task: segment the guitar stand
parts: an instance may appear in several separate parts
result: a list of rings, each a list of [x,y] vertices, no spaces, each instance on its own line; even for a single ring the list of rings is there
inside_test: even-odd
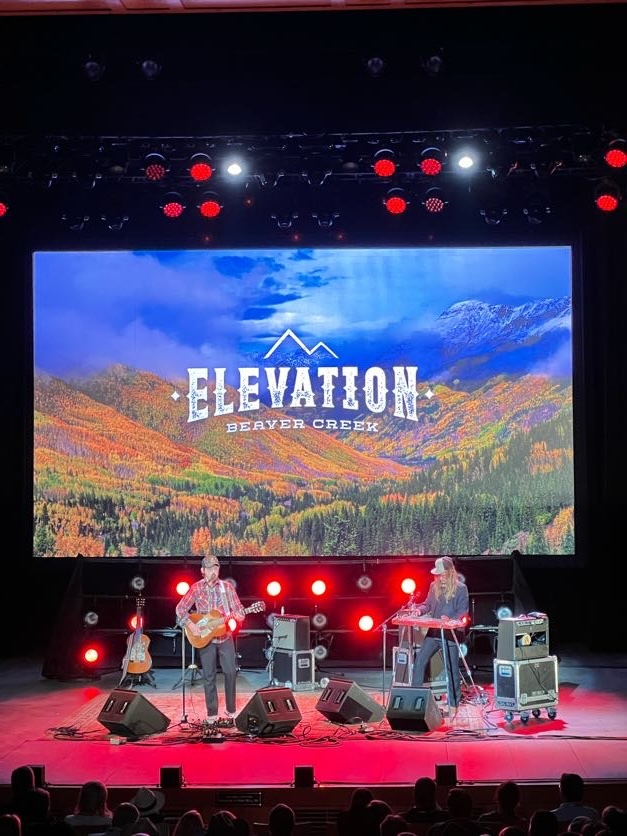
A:
[[[143,685],[148,685],[156,689],[157,686],[153,675],[151,671],[150,671],[139,674],[126,674],[119,683],[118,687],[122,688],[127,686],[131,687]]]

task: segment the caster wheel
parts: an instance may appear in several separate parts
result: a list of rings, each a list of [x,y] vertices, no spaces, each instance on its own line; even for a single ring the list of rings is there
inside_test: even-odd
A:
[[[504,714],[506,722],[511,723],[513,722],[513,713],[508,711]]]
[[[541,713],[539,709],[533,709],[532,712],[533,717],[537,719],[541,716]]]
[[[550,709],[547,709],[547,716],[552,720],[556,718],[557,713],[556,709],[552,708],[548,708]]]
[[[525,711],[526,712],[521,712],[520,717],[521,723],[526,724],[528,723],[530,717],[529,713]]]

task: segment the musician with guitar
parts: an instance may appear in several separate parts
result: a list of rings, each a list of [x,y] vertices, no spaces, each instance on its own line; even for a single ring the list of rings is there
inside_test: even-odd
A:
[[[428,630],[421,646],[416,655],[412,676],[412,687],[422,687],[429,659],[442,648],[447,675],[448,704],[451,709],[457,707],[461,699],[461,679],[459,665],[459,647],[452,630],[446,628],[447,622],[458,623],[469,613],[469,596],[468,589],[463,579],[457,572],[452,557],[446,556],[437,558],[431,572],[434,577],[425,600],[420,604],[412,603],[412,609],[419,617],[428,614],[432,619],[441,621],[445,635],[444,648],[441,629],[433,627]]]
[[[216,555],[206,555],[201,562],[202,579],[192,585],[187,593],[181,598],[176,607],[177,622],[182,626],[189,640],[198,650],[202,670],[208,723],[215,725],[219,722],[217,681],[218,661],[224,677],[225,704],[226,714],[220,725],[233,725],[236,712],[236,688],[237,666],[235,643],[227,623],[232,617],[239,623],[243,622],[247,611],[243,606],[232,583],[219,578],[220,564]]]

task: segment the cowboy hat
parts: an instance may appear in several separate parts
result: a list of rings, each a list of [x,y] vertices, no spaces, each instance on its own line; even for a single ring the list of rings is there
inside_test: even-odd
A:
[[[138,808],[140,815],[144,816],[157,813],[161,810],[165,802],[165,795],[158,791],[154,791],[142,786],[130,801]]]

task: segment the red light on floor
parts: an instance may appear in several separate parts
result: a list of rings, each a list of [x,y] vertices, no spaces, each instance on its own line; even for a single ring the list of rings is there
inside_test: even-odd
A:
[[[266,591],[270,597],[277,597],[281,594],[282,588],[282,584],[278,581],[274,580],[269,582],[266,587]]]
[[[384,205],[386,209],[390,214],[397,215],[403,214],[406,210],[408,205],[408,202],[402,190],[400,189],[392,189],[386,196],[384,200]]]
[[[324,580],[318,579],[311,584],[311,591],[313,595],[317,596],[321,596],[325,594],[327,590],[327,586]]]

